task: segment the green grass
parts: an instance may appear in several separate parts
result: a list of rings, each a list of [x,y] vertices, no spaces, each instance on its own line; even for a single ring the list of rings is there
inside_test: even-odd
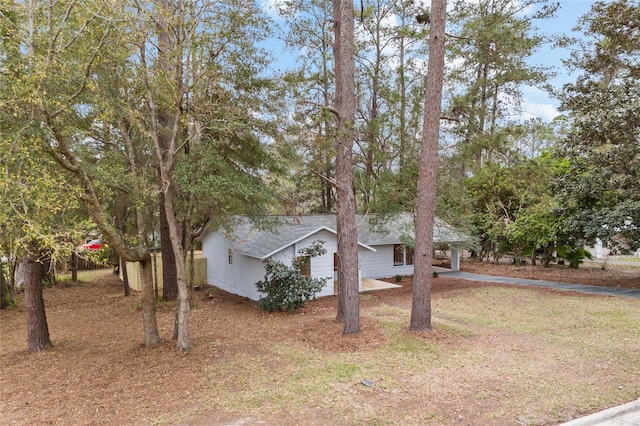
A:
[[[105,268],[103,269],[90,270],[82,271],[78,271],[78,281],[86,283],[114,273],[112,268]],[[57,274],[57,280],[63,282],[71,282],[71,272],[67,273],[63,273]]]
[[[585,260],[582,267],[590,267],[594,269],[598,269],[603,266],[609,269],[622,269],[627,270],[631,269],[634,270],[640,268],[640,257],[634,256],[618,256],[608,259],[601,259]],[[617,263],[618,262],[623,262],[623,264]]]
[[[518,288],[484,287],[459,293],[456,297],[433,300],[433,322],[436,335],[407,332],[409,310],[383,305],[360,312],[375,319],[376,325],[384,334],[384,343],[372,349],[351,352],[321,350],[295,338],[274,343],[265,342],[249,351],[228,356],[210,366],[204,379],[210,385],[200,399],[207,408],[259,418],[281,420],[311,419],[320,422],[354,425],[367,424],[454,424],[460,420],[453,410],[459,408],[465,419],[485,424],[514,424],[514,419],[527,418],[532,424],[565,421],[567,412],[588,413],[640,397],[640,358],[637,354],[640,331],[640,311],[637,300],[547,293]],[[362,385],[365,378],[375,383],[371,388]]]
[[[640,265],[640,257],[631,255],[626,255],[622,256],[617,256],[609,260],[616,261],[635,262],[639,263]]]

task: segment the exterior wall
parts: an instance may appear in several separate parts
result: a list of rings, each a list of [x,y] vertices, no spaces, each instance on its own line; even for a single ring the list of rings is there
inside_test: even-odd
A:
[[[458,249],[452,248],[451,251],[451,263],[450,267],[451,271],[459,271],[460,269],[460,252]]]
[[[585,250],[589,251],[595,258],[602,259],[608,259],[610,250],[606,247],[600,239],[596,239],[594,246],[584,246]]]
[[[257,259],[233,252],[233,264],[228,264],[228,250],[232,248],[230,243],[220,232],[206,235],[203,241],[203,251],[206,255],[206,280],[207,284],[216,286],[228,292],[259,301],[261,295],[257,290],[255,283],[263,279],[265,272],[263,262]],[[313,241],[320,240],[324,241],[324,248],[328,251],[325,255],[317,257],[311,259],[311,273],[313,278],[328,278],[327,282],[317,297],[321,297],[334,295],[336,277],[334,270],[334,254],[337,250],[336,235],[328,231],[320,231],[273,255],[273,259],[289,265],[301,249],[310,246]],[[410,275],[414,273],[413,265],[394,266],[393,244],[374,246],[376,252],[363,248],[359,248],[360,264],[360,277],[372,278],[376,279]]]
[[[601,239],[596,239],[594,246],[584,246],[585,250],[589,251],[595,258],[600,259],[609,259],[611,256],[611,250]],[[636,251],[630,255],[637,257],[640,257],[640,248]],[[623,244],[623,248],[625,247]]]
[[[362,251],[360,255],[362,263],[362,277],[378,279],[379,278],[389,278],[397,276],[395,275],[408,276],[414,274],[414,265],[410,265],[394,266],[394,245],[383,245],[381,246],[374,246],[377,252],[366,251]],[[460,271],[460,253],[457,249],[452,249],[451,256],[451,271]]]
[[[231,244],[222,233],[208,233],[203,240],[203,251],[206,255],[207,261],[207,284],[216,286],[228,292],[255,300],[259,300],[259,295],[255,286],[256,282],[264,278],[264,266],[260,260],[242,255],[232,250],[232,264],[229,263],[229,249],[232,249]]]
[[[233,252],[233,264],[228,264],[228,250],[232,248],[230,243],[221,233],[210,233],[203,240],[203,251],[206,255],[207,263],[207,283],[220,288],[228,292],[249,298],[258,301],[261,295],[257,290],[255,283],[263,279],[265,274],[263,262],[257,259]],[[311,272],[314,278],[328,277],[329,279],[317,297],[333,295],[333,254],[336,249],[335,235],[329,232],[323,231],[282,250],[271,257],[275,260],[290,265],[300,249],[310,246],[314,240],[325,240],[324,246],[327,250],[327,254],[312,259]]]
[[[311,276],[318,279],[323,278],[328,278],[325,285],[317,295],[317,297],[329,296],[334,294],[334,254],[337,249],[337,243],[335,234],[327,231],[322,231],[302,240],[295,245],[295,255],[300,250],[310,246],[314,241],[319,240],[324,241],[323,247],[328,251],[325,255],[311,259]]]
[[[361,251],[362,272],[362,277],[371,278],[389,278],[398,275],[404,276],[413,274],[413,265],[394,266],[393,245],[374,246],[377,252],[367,251]]]
[[[239,254],[235,254],[234,265],[227,266],[235,266],[235,281],[230,281],[225,283],[230,288],[220,287],[225,290],[257,301],[260,297],[255,284],[264,278],[265,274],[264,264],[261,260]]]
[[[293,261],[296,254],[296,248],[292,245],[278,252],[271,256],[273,260],[281,262],[285,264],[289,264]]]

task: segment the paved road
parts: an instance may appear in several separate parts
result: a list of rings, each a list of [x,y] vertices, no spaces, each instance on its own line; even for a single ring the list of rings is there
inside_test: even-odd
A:
[[[438,273],[444,276],[470,280],[486,282],[492,282],[524,286],[529,286],[549,288],[562,291],[572,291],[599,295],[636,298],[640,298],[640,288],[636,289],[630,289],[600,286],[577,284],[517,278],[494,276],[477,274],[459,271],[444,271]]]

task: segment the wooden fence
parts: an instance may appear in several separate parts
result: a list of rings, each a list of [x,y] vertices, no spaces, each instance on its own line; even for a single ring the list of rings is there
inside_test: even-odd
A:
[[[101,269],[108,268],[112,266],[106,263],[98,262],[92,259],[87,258],[77,257],[77,270],[80,271]],[[56,264],[56,271],[65,272],[70,272],[72,269],[72,259],[59,259]]]
[[[202,258],[202,251],[196,251],[194,261],[194,281],[193,285],[204,285],[207,283],[206,258]],[[137,291],[141,291],[142,287],[141,270],[138,262],[126,262],[130,289]],[[154,286],[158,277],[158,288],[160,291],[163,287],[162,282],[162,254],[158,253],[156,256],[152,255],[153,273],[152,271]],[[188,255],[186,264],[187,270],[187,280],[190,277],[191,263]],[[120,279],[123,280],[122,268],[120,268]]]
[[[82,258],[78,258],[78,266],[77,270],[81,271],[84,270],[90,270],[101,269],[109,267],[111,265],[96,262],[90,259]]]

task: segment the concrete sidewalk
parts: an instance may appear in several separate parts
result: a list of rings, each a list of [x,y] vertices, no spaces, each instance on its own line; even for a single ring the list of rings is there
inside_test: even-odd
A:
[[[615,407],[595,413],[585,417],[580,418],[561,424],[561,426],[640,426],[640,399]]]
[[[447,270],[437,272],[443,276],[477,281],[526,286],[549,288],[562,291],[570,291],[600,295],[621,297],[640,298],[640,289],[632,289],[587,285],[547,281],[496,276],[477,274],[459,271],[453,271]]]

